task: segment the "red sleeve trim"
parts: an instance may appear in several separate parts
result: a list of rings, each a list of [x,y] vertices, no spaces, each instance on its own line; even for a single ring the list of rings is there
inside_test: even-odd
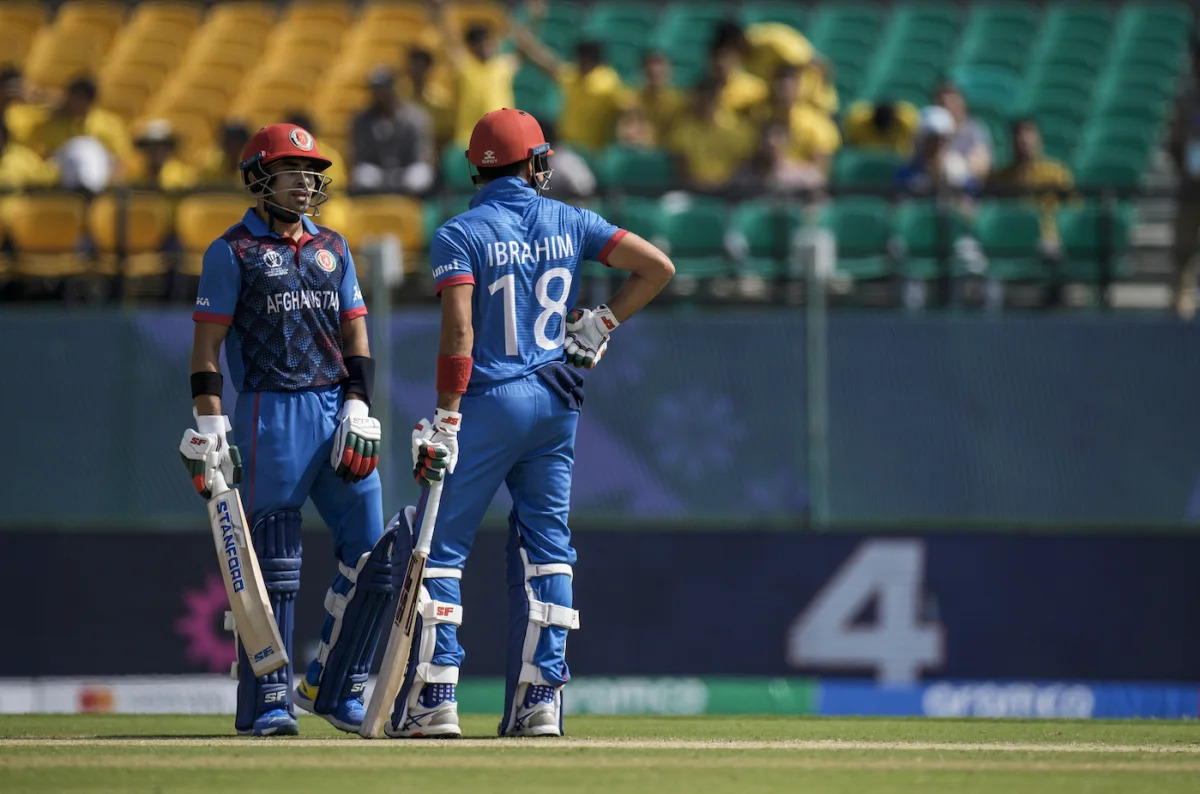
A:
[[[612,251],[617,245],[629,232],[624,229],[618,229],[609,239],[598,255],[598,260],[607,267],[610,266],[607,260]]]
[[[364,305],[342,312],[340,316],[341,321],[348,321],[368,314],[368,308]]]
[[[463,274],[448,277],[436,285],[435,290],[436,294],[440,294],[443,289],[447,287],[462,284],[475,284],[474,276],[469,274]]]
[[[196,311],[193,315],[193,322],[207,322],[225,326],[227,327],[232,325],[233,317],[230,315],[226,315],[214,313]]]

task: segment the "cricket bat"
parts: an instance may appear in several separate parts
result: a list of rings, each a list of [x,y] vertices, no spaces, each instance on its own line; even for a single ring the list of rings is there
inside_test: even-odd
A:
[[[233,616],[236,635],[241,639],[255,676],[260,677],[287,665],[289,660],[279,632],[254,549],[249,540],[246,518],[238,490],[228,486],[221,472],[217,469],[212,488],[213,495],[207,503],[211,528],[224,584]]]
[[[391,714],[391,707],[401,688],[408,665],[413,641],[419,594],[423,581],[441,498],[442,481],[431,483],[414,549],[409,561],[398,598],[388,642],[378,677],[359,732],[365,738],[380,738],[385,722]]]

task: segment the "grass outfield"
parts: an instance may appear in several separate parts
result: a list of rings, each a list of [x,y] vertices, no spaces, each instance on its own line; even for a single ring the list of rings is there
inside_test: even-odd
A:
[[[498,740],[493,736],[497,718],[465,716],[463,741],[366,741],[340,733],[316,718],[301,716],[302,737],[259,739],[232,737],[232,717],[152,715],[0,715],[0,792],[138,791],[177,792],[274,791],[288,792],[503,792],[650,792],[657,794],[784,792],[864,794],[868,792],[954,792],[959,793],[1200,792],[1200,724],[1179,722],[1017,720],[851,719],[783,717],[570,717],[565,739]]]

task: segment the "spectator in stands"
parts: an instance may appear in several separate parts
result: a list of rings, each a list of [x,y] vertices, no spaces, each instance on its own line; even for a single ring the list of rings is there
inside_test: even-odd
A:
[[[742,64],[749,46],[739,26],[731,25],[719,27],[710,46],[708,69],[708,77],[720,86],[719,105],[722,109],[745,115],[768,99],[769,89],[767,82],[745,70]]]
[[[1193,38],[1190,50],[1191,58],[1185,87],[1178,96],[1171,124],[1167,148],[1176,166],[1178,178],[1178,186],[1173,235],[1173,256],[1175,269],[1172,287],[1173,308],[1181,319],[1190,320],[1196,315],[1196,265],[1194,261],[1197,252],[1200,233],[1200,38]]]
[[[771,121],[762,127],[759,134],[758,147],[750,160],[741,166],[733,179],[731,190],[739,195],[748,197],[763,194],[789,193],[823,187],[827,181],[827,172],[812,162],[806,162],[795,159],[791,153],[791,133],[786,123]]]
[[[35,148],[44,158],[56,154],[65,143],[74,138],[89,137],[99,142],[114,160],[112,167],[115,173],[119,174],[122,167],[130,159],[132,148],[125,125],[119,116],[95,106],[97,95],[96,83],[90,78],[81,76],[69,84],[59,105],[39,126],[34,136]]]
[[[219,143],[204,156],[198,182],[209,187],[219,186],[243,189],[243,180],[240,170],[241,157],[251,137],[251,132],[246,124],[238,119],[229,118],[222,122],[219,129]]]
[[[132,187],[170,191],[186,190],[194,186],[197,180],[197,175],[192,167],[177,157],[178,138],[170,122],[165,119],[153,119],[144,123],[137,132],[134,141],[136,153],[131,164],[128,182]]]
[[[413,46],[407,52],[405,78],[401,91],[401,98],[414,102],[424,108],[432,120],[435,150],[440,151],[453,135],[455,110],[454,97],[446,85],[435,77],[433,56],[428,49],[420,46]]]
[[[914,156],[911,161],[901,168],[896,176],[900,188],[912,194],[927,194],[946,189],[954,191],[968,191],[976,186],[965,157],[953,148],[953,143],[956,127],[954,118],[946,108],[936,105],[925,108],[921,114]]]
[[[617,144],[630,149],[652,149],[657,147],[658,140],[654,126],[641,105],[636,104],[623,110],[617,118],[616,129],[616,140]]]
[[[801,99],[801,71],[795,66],[786,63],[778,69],[772,81],[769,102],[755,107],[751,118],[760,126],[770,123],[782,124],[789,132],[789,157],[794,161],[808,165],[825,175],[829,172],[833,156],[841,144],[841,137],[836,125],[826,113]]]
[[[368,81],[371,94],[371,104],[355,117],[352,123],[351,141],[353,164],[352,185],[359,188],[410,193],[424,193],[435,179],[432,126],[428,113],[416,103],[398,100],[394,74],[388,67],[379,67],[371,72]]]
[[[564,63],[523,25],[516,28],[516,43],[521,53],[535,66],[556,81],[562,96],[562,105],[557,123],[560,135],[557,143],[569,144],[588,150],[597,151],[613,143],[617,116],[629,100],[628,92],[616,71],[604,62],[601,45],[597,41],[583,40],[576,45],[574,64]]]
[[[43,104],[29,101],[22,73],[18,68],[9,66],[0,73],[0,119],[6,124],[11,141],[26,147],[34,148],[33,140],[38,128],[48,115],[48,108]]]
[[[443,44],[453,72],[456,103],[453,140],[465,150],[475,124],[484,114],[499,108],[516,106],[513,90],[513,80],[519,65],[519,58],[513,54],[498,54],[494,31],[489,26],[476,24],[469,26],[461,39],[445,13],[448,0],[433,0],[434,13],[441,31]]]
[[[691,107],[676,122],[667,148],[678,157],[682,174],[689,188],[697,190],[719,190],[727,186],[734,174],[753,152],[756,140],[753,126],[740,116],[721,104],[722,84],[713,79],[705,79],[694,89]]]
[[[786,24],[777,22],[764,22],[751,24],[743,28],[736,21],[728,20],[718,25],[716,39],[737,42],[741,55],[742,67],[750,74],[768,84],[781,66],[788,65],[798,68],[801,76],[801,98],[829,114],[836,112],[838,104],[836,88],[831,78],[832,66],[816,52],[809,40],[799,31]]]
[[[57,173],[53,164],[46,162],[31,149],[11,139],[6,123],[0,118],[0,191],[12,191],[52,185],[57,179]]]
[[[1039,128],[1033,118],[1021,118],[1011,122],[1012,160],[1010,165],[992,172],[987,181],[988,188],[1008,189],[1023,188],[1034,192],[1043,212],[1041,230],[1043,246],[1050,251],[1058,250],[1059,244],[1056,218],[1060,200],[1063,196],[1073,190],[1074,184],[1072,174],[1066,166],[1057,161],[1044,156]]]
[[[874,104],[865,100],[855,102],[848,107],[843,118],[843,131],[846,145],[865,149],[884,150],[902,158],[912,157],[920,115],[918,109],[908,102],[882,101]]]
[[[990,134],[986,127],[970,117],[964,96],[953,83],[945,82],[936,90],[934,104],[947,109],[954,120],[955,128],[951,141],[951,148],[966,161],[972,178],[981,183],[985,180],[991,168],[992,146]]]
[[[657,50],[648,50],[643,54],[642,63],[643,84],[634,97],[634,101],[642,110],[652,126],[656,145],[662,145],[670,139],[671,130],[678,119],[684,112],[688,104],[686,96],[672,85],[671,72],[671,65],[665,54]]]

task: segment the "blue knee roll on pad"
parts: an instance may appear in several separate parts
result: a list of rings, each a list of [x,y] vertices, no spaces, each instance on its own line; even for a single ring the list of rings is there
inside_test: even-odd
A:
[[[391,617],[396,589],[395,572],[398,567],[402,575],[408,552],[404,542],[398,542],[396,528],[388,528],[370,551],[362,556],[354,568],[339,563],[339,574],[324,600],[327,614],[317,658],[309,667],[307,679],[310,684],[317,678],[319,688],[313,704],[318,714],[332,714],[342,700],[349,698],[362,699],[381,628]]]
[[[294,601],[300,586],[300,572],[302,553],[301,530],[301,515],[299,511],[287,510],[269,514],[256,523],[251,534],[259,565],[275,618],[289,658],[293,656]],[[292,682],[292,668],[291,664],[260,678],[254,676],[240,638],[237,643],[238,685],[236,728],[240,731],[250,731],[256,716],[272,709],[285,708],[294,716],[289,696]]]

